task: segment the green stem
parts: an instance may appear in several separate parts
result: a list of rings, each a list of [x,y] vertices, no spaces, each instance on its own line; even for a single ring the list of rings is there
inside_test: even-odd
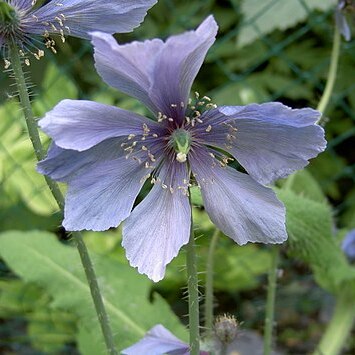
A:
[[[331,58],[330,68],[328,73],[326,85],[324,92],[318,105],[317,110],[324,114],[328,105],[330,99],[332,94],[336,78],[338,64],[340,49],[340,44],[341,40],[339,31],[337,27],[335,26],[332,51]],[[320,118],[317,123],[322,119]]]
[[[338,296],[332,318],[314,354],[315,355],[336,355],[340,353],[343,347],[345,342],[349,339],[352,328],[354,323],[355,317],[355,304],[354,299],[350,296],[346,290],[343,290],[342,294]]]
[[[277,272],[277,268],[279,256],[279,250],[278,246],[272,246],[271,258],[272,256],[271,264],[268,276],[268,287],[267,294],[266,313],[265,318],[264,341],[264,355],[270,355],[272,351],[272,346],[274,318],[276,292]]]
[[[209,248],[208,254],[206,271],[205,302],[205,321],[206,335],[207,337],[211,336],[213,325],[213,287],[214,265],[214,256],[217,243],[220,231],[217,229],[215,229]]]
[[[16,44],[12,43],[9,47],[10,59],[18,91],[21,106],[23,110],[29,135],[37,160],[42,160],[45,156],[45,152],[42,145],[39,134],[36,121],[33,114],[28,91],[26,82],[18,49]],[[91,260],[81,234],[78,232],[71,233],[76,241],[77,247],[85,272],[95,307],[107,347],[108,353],[114,355],[118,354],[115,346],[113,337],[108,318],[98,284]],[[52,180],[48,177],[44,177],[47,183],[53,196],[61,210],[63,210],[64,204],[64,198],[57,183]]]
[[[199,343],[200,339],[199,328],[199,305],[198,284],[197,263],[197,259],[195,249],[195,240],[193,228],[193,221],[191,217],[191,228],[190,239],[186,247],[186,257],[187,273],[188,293],[189,315],[190,348],[190,355],[199,355]]]

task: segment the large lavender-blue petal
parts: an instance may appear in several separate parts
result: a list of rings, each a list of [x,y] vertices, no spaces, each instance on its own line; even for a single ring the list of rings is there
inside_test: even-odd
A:
[[[26,31],[30,33],[43,34],[46,29],[50,33],[59,33],[61,29],[68,35],[89,39],[90,37],[88,33],[92,31],[102,31],[108,33],[119,33],[130,32],[142,22],[147,12],[156,2],[156,0],[107,0],[109,1],[81,0],[53,0],[45,5],[33,11],[31,15],[25,20]]]
[[[198,151],[193,151],[189,153],[189,159],[193,173],[196,174],[196,179],[200,185],[205,208],[213,223],[225,234],[231,238],[240,245],[250,242],[273,243],[282,243],[287,239],[287,235],[285,227],[285,209],[283,205],[276,197],[275,193],[270,189],[259,184],[246,174],[240,173],[230,167],[221,167],[214,158],[210,156],[207,150],[199,147]]]
[[[188,178],[187,168],[185,164],[176,162],[168,164],[164,164],[159,175],[161,182],[157,182],[147,196],[133,211],[129,217],[124,223],[123,228],[123,239],[122,244],[126,250],[126,255],[130,263],[134,267],[138,267],[138,271],[145,274],[151,279],[156,282],[160,280],[164,277],[166,265],[177,255],[181,247],[188,242],[190,233],[190,227],[191,211],[188,198],[186,194],[186,182]]]
[[[160,112],[172,117],[179,117],[183,118],[184,108],[180,105],[186,106],[192,84],[203,62],[207,52],[214,42],[218,27],[213,17],[209,15],[195,31],[191,31],[168,38],[155,62],[154,68],[152,74],[152,84],[150,92],[150,96],[152,100],[156,105]],[[177,108],[171,107],[176,105]]]
[[[162,325],[158,324],[151,329],[147,332],[143,339],[126,349],[122,350],[122,354],[127,355],[147,354],[152,355],[160,355],[167,354],[182,355],[189,354],[188,350],[189,348],[188,344],[184,343],[176,337]]]
[[[136,159],[126,159],[125,154],[121,147],[121,139],[109,139],[90,149],[82,152],[62,149],[54,145],[50,148],[47,158],[39,163],[37,169],[41,173],[47,175],[55,180],[67,182],[68,190],[66,195],[63,226],[68,230],[92,230],[99,231],[106,230],[112,227],[117,227],[129,214],[133,206],[134,201],[140,190],[146,176],[151,171]]]
[[[148,126],[151,131],[155,130],[158,132],[160,127],[157,123],[135,113],[111,106],[83,100],[63,100],[50,111],[39,122],[39,127],[55,141],[56,145],[66,149],[71,149],[81,151],[88,149],[101,142],[109,138],[133,135],[142,135],[144,131],[143,125]]]
[[[153,113],[157,113],[158,109],[149,96],[149,89],[151,85],[151,74],[155,60],[164,44],[161,40],[157,39],[140,42],[136,41],[125,45],[119,45],[111,35],[99,32],[92,32],[92,42],[94,46],[95,67],[102,78],[106,83],[119,90],[131,96],[136,98],[146,105]]]
[[[267,184],[279,178],[285,177],[297,170],[301,169],[308,164],[308,160],[315,157],[326,148],[323,128],[315,124],[321,114],[317,111],[309,108],[301,109],[292,109],[280,103],[266,103],[264,104],[251,104],[244,107],[239,106],[221,107],[218,110],[225,115],[225,120],[215,123],[211,120],[212,130],[208,133],[202,130],[200,136],[205,140],[207,144],[219,147],[231,153],[255,180],[263,184]],[[208,113],[206,119],[204,124],[208,124]]]
[[[140,100],[154,113],[160,112],[176,119],[184,117],[184,113],[192,83],[200,68],[208,50],[214,42],[218,27],[213,17],[209,16],[195,31],[186,32],[182,34],[168,38],[166,42],[157,39],[141,42],[134,42],[124,45],[118,45],[112,36],[98,32],[92,33],[93,43],[95,50],[95,59],[97,71],[108,84]]]

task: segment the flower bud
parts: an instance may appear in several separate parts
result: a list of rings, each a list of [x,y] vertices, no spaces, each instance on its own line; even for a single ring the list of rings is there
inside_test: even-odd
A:
[[[214,327],[215,333],[219,340],[225,345],[227,345],[231,343],[236,337],[238,333],[239,328],[238,323],[234,317],[232,316],[224,315],[217,318]]]

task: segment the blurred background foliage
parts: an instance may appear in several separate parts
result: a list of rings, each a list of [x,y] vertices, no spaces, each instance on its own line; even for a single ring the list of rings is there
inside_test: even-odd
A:
[[[115,36],[121,43],[158,37],[164,38],[195,27],[209,14],[213,13],[220,27],[216,43],[210,51],[192,89],[209,96],[218,104],[244,105],[253,102],[278,101],[293,107],[316,107],[323,92],[329,66],[334,28],[335,0],[243,0],[161,0],[147,15],[144,24],[132,33]],[[287,224],[290,239],[282,246],[276,310],[277,346],[287,354],[306,354],[314,349],[330,317],[335,298],[346,284],[355,291],[355,268],[348,263],[339,246],[346,231],[355,228],[355,83],[354,79],[355,43],[342,41],[336,85],[324,121],[328,143],[327,150],[311,163],[305,172],[296,175],[290,187],[279,181],[278,195],[288,207]],[[44,245],[38,238],[49,239],[47,231],[56,234],[61,244],[72,245],[60,227],[61,216],[41,176],[36,173],[34,155],[25,131],[25,124],[16,100],[11,73],[0,71],[0,231],[4,233],[0,242],[2,261],[0,266],[0,352],[8,354],[60,354],[95,353],[89,342],[95,332],[89,329],[95,318],[82,319],[83,310],[58,297],[62,289],[65,294],[66,281],[43,275],[30,265],[47,266],[39,260],[33,261],[30,252],[20,245],[34,242]],[[35,115],[40,118],[63,98],[90,99],[147,114],[138,102],[114,90],[101,81],[94,68],[91,44],[86,41],[69,38],[63,45],[58,39],[58,55],[47,51],[45,57],[39,61],[33,60],[27,69]],[[102,233],[86,232],[85,237],[90,249],[104,265],[100,270],[107,277],[105,292],[117,291],[112,302],[114,310],[123,309],[132,297],[127,290],[136,294],[137,309],[151,317],[144,324],[146,331],[154,322],[157,309],[167,307],[159,295],[163,296],[182,322],[186,323],[184,251],[169,265],[165,279],[155,285],[128,267],[120,242],[121,236],[119,228]],[[269,247],[259,245],[238,246],[224,236],[219,238],[215,259],[216,313],[232,313],[243,323],[242,328],[262,332],[266,291],[266,276],[271,260]],[[199,270],[205,270],[208,247],[214,228],[195,195],[195,216],[199,248]],[[166,310],[162,321],[181,337],[186,336]],[[350,339],[343,354],[354,354],[355,341]],[[10,230],[27,231],[26,243],[21,243],[19,233],[11,234]],[[54,252],[49,248],[62,248],[53,244],[42,250],[42,256]],[[115,285],[115,278],[130,279],[121,285]],[[63,270],[71,263],[69,256],[64,257]],[[137,334],[127,338],[129,343],[139,338]],[[122,321],[118,319],[112,322],[120,328]],[[201,286],[205,276],[201,272]],[[43,142],[49,143],[43,134]]]

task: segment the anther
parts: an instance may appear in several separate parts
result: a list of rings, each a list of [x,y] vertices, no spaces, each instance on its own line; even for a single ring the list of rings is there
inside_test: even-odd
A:
[[[10,67],[11,63],[9,60],[5,59],[4,60],[5,65],[4,63],[4,69],[8,69]]]
[[[208,132],[210,132],[212,130],[212,126],[210,125],[209,124],[205,131]]]
[[[145,175],[142,179],[141,177],[140,183],[143,184],[151,175],[152,174],[149,174]]]
[[[144,124],[143,122],[143,129],[144,135],[149,135],[147,134],[151,131],[150,130],[145,122]]]

